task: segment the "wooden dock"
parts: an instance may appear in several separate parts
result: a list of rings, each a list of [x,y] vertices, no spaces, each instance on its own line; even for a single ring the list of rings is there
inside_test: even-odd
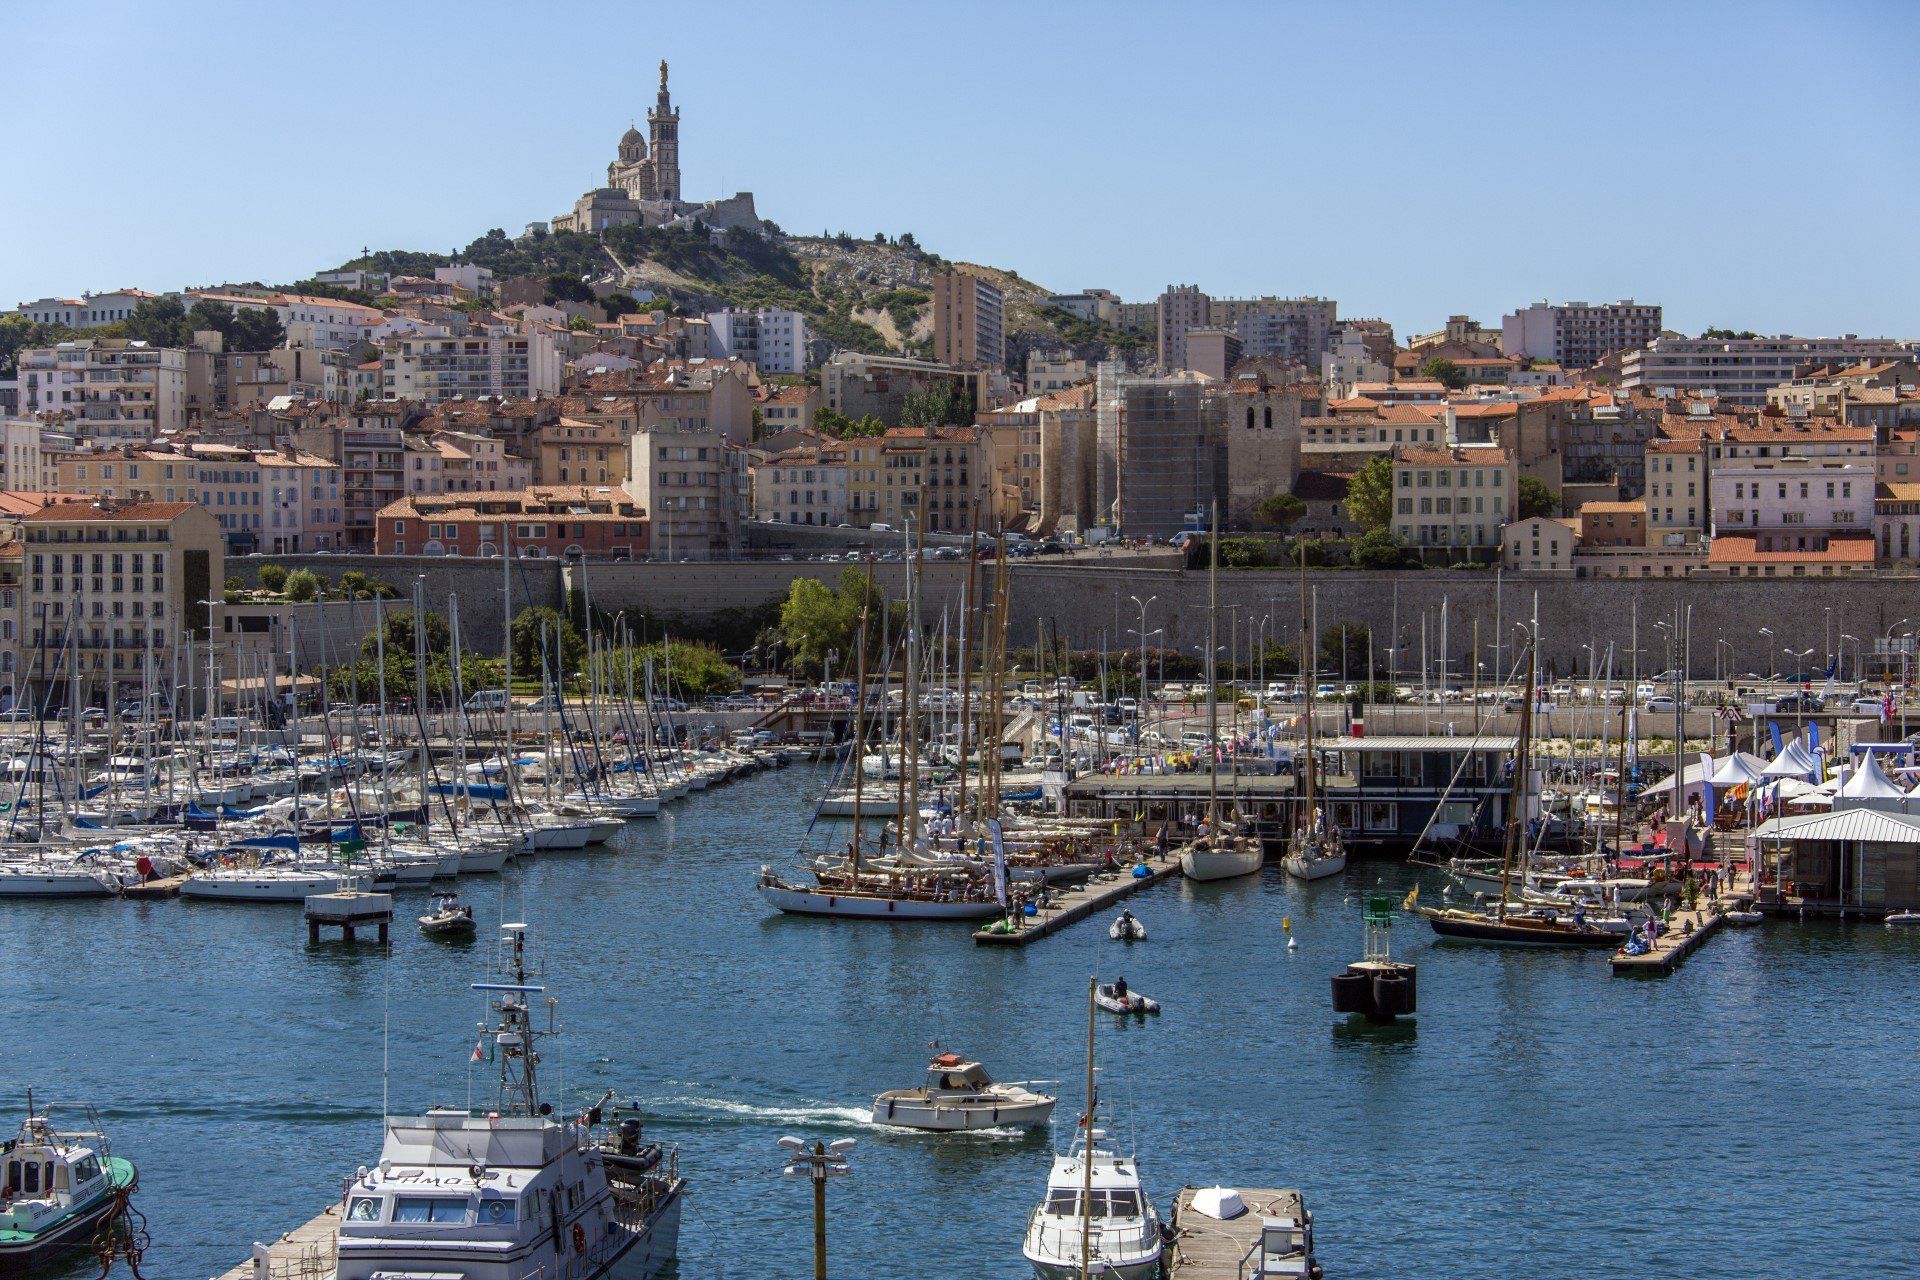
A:
[[[220,1275],[217,1280],[333,1280],[337,1250],[337,1231],[341,1206],[336,1203],[327,1207],[320,1215],[269,1244],[254,1243],[252,1258]]]
[[[1610,972],[1619,976],[1666,976],[1703,945],[1708,938],[1725,926],[1724,912],[1748,900],[1750,895],[1728,891],[1710,900],[1703,900],[1697,908],[1677,910],[1664,924],[1651,949],[1642,955],[1634,955],[1618,952],[1609,957]]]
[[[1304,1230],[1310,1222],[1300,1190],[1289,1188],[1237,1188],[1248,1211],[1228,1221],[1212,1218],[1191,1209],[1196,1188],[1184,1187],[1176,1195],[1171,1222],[1176,1237],[1168,1253],[1168,1280],[1238,1280],[1260,1276],[1318,1276],[1319,1268],[1305,1255],[1277,1265],[1270,1261],[1264,1271],[1258,1258],[1246,1272],[1241,1266],[1261,1238],[1263,1227],[1270,1220],[1287,1220]]]
[[[1087,917],[1147,886],[1181,873],[1179,854],[1170,852],[1164,855],[1148,854],[1136,865],[1147,867],[1147,875],[1136,875],[1131,865],[1116,873],[1099,873],[1079,885],[1051,891],[1048,905],[1040,908],[1037,915],[1018,914],[1013,919],[1017,927],[1005,933],[985,929],[977,930],[972,937],[981,945],[1018,946],[1026,945]]]
[[[152,899],[178,897],[182,887],[190,877],[191,872],[172,876],[152,878],[138,883],[123,886],[120,891],[122,897],[133,899]]]

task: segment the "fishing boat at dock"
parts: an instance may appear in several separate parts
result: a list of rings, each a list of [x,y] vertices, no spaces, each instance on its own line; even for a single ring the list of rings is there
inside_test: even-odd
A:
[[[26,1116],[15,1136],[0,1145],[0,1275],[17,1275],[47,1265],[63,1253],[89,1245],[100,1226],[137,1186],[137,1172],[131,1161],[111,1155],[110,1144],[92,1113],[86,1131],[65,1131],[53,1125],[51,1109],[37,1110],[29,1091]]]

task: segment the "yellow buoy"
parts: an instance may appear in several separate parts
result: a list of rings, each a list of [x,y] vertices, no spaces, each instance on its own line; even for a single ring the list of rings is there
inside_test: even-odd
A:
[[[1290,918],[1286,917],[1283,917],[1282,924],[1283,932],[1290,931]]]

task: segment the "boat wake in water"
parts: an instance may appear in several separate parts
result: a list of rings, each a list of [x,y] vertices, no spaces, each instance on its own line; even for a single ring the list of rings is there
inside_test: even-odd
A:
[[[806,1100],[789,1105],[759,1105],[708,1096],[681,1095],[642,1100],[644,1108],[654,1124],[662,1127],[722,1125],[762,1125],[779,1124],[904,1137],[922,1143],[930,1137],[977,1139],[1019,1140],[1029,1136],[1027,1130],[1010,1126],[930,1135],[873,1123],[870,1107],[840,1106]]]

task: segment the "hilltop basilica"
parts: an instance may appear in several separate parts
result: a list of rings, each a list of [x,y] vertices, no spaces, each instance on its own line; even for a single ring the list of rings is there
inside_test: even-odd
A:
[[[662,60],[656,105],[647,113],[648,135],[631,126],[619,141],[615,159],[608,165],[606,186],[585,193],[570,210],[551,219],[551,231],[597,232],[618,225],[670,226],[698,220],[711,227],[758,227],[752,193],[740,193],[722,200],[691,203],[682,200],[679,139],[680,111],[673,106],[668,86],[668,64]]]

